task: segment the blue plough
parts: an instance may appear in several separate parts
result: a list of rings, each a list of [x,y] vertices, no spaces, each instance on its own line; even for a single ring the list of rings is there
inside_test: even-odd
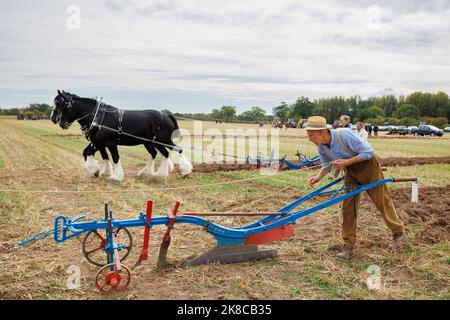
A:
[[[343,186],[332,188],[344,179],[339,178],[307,194],[284,206],[275,212],[259,212],[252,215],[266,215],[262,219],[250,224],[239,227],[226,227],[213,222],[201,216],[234,215],[227,213],[215,213],[185,212],[179,211],[180,202],[166,215],[152,217],[153,212],[153,202],[148,200],[146,213],[141,212],[136,219],[122,220],[115,220],[106,203],[104,219],[100,220],[82,221],[86,216],[80,216],[70,219],[64,216],[56,216],[52,230],[37,235],[20,243],[21,246],[35,240],[40,240],[51,234],[56,242],[60,243],[75,237],[84,235],[82,242],[82,253],[90,263],[101,266],[96,277],[96,286],[102,293],[113,290],[122,291],[130,284],[131,274],[129,268],[121,263],[127,258],[132,248],[132,238],[128,228],[144,227],[144,242],[139,259],[135,266],[148,259],[148,247],[150,230],[155,226],[166,225],[167,229],[159,255],[158,266],[165,266],[167,248],[170,242],[170,232],[176,224],[193,224],[201,227],[218,241],[216,247],[210,251],[190,260],[185,264],[192,266],[208,263],[232,263],[269,258],[278,255],[275,250],[259,251],[257,246],[263,244],[280,240],[289,237],[293,234],[293,225],[301,218],[331,206],[351,197],[355,196],[367,190],[389,182],[396,182],[417,181],[417,178],[388,178],[365,185],[350,188]],[[318,196],[329,195],[328,200],[309,208],[298,208],[307,201]]]

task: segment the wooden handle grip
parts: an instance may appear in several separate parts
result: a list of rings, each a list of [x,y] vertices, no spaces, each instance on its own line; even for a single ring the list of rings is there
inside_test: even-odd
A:
[[[418,180],[417,177],[406,177],[402,178],[394,178],[394,182],[414,182]]]

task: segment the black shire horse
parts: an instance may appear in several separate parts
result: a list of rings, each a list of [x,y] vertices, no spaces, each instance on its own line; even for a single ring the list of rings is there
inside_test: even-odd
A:
[[[91,174],[96,176],[103,175],[121,182],[124,178],[124,173],[121,164],[117,145],[131,146],[143,144],[151,156],[145,167],[140,171],[139,175],[145,174],[163,177],[167,177],[174,167],[173,163],[169,158],[169,153],[167,149],[178,152],[180,157],[179,162],[180,171],[183,176],[190,174],[192,170],[192,165],[182,153],[182,149],[173,143],[172,136],[176,137],[178,126],[176,119],[171,115],[164,114],[156,110],[122,110],[93,99],[83,98],[60,90],[54,100],[54,106],[51,117],[54,124],[58,123],[62,129],[68,129],[73,122],[78,121],[84,134],[91,143],[84,149],[83,154],[87,168]],[[158,151],[164,156],[158,171],[154,173],[154,161]],[[93,158],[96,151],[100,152],[104,161],[104,166],[101,171],[98,165],[98,161]],[[110,151],[114,165],[113,169],[106,150]]]

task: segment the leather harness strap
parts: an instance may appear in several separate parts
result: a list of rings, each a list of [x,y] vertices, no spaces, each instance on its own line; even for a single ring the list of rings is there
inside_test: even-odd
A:
[[[335,130],[336,136],[341,147],[345,150],[350,154],[354,156],[358,155],[357,154],[357,153],[348,148],[343,142],[341,138],[338,130]]]
[[[334,130],[335,133],[339,144],[344,150],[353,156],[356,156],[357,154],[357,153],[353,151],[344,144],[338,130]],[[331,160],[338,160],[336,159],[331,154],[331,150],[327,146],[323,146],[322,150],[324,150],[324,151]]]

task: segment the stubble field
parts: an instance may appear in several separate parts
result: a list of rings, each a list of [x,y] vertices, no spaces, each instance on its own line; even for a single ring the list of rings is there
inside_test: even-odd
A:
[[[380,215],[367,197],[363,196],[358,225],[358,244],[355,258],[349,262],[339,262],[334,258],[340,247],[340,206],[336,205],[298,220],[293,237],[264,247],[278,249],[279,255],[274,259],[230,265],[213,264],[187,268],[183,262],[215,246],[215,240],[200,228],[184,224],[174,228],[168,256],[170,265],[162,270],[155,269],[158,251],[165,228],[159,227],[151,228],[150,259],[132,271],[132,280],[128,290],[101,296],[95,288],[94,280],[98,267],[90,265],[81,255],[81,241],[77,237],[58,245],[50,237],[19,248],[16,243],[39,232],[51,229],[55,217],[62,214],[72,217],[84,213],[87,220],[103,218],[103,202],[108,201],[117,219],[135,218],[145,210],[146,199],[153,199],[157,215],[164,214],[180,199],[183,210],[214,211],[274,211],[311,190],[306,182],[314,171],[280,171],[279,175],[265,176],[253,167],[243,164],[195,165],[192,175],[182,179],[177,168],[167,179],[137,176],[137,172],[143,168],[148,158],[144,147],[119,147],[125,172],[125,182],[113,182],[104,177],[95,178],[88,176],[81,153],[87,142],[76,125],[65,131],[47,121],[18,121],[13,118],[0,118],[0,273],[0,299],[450,299],[450,136],[428,138],[370,137],[370,142],[387,167],[386,176],[417,176],[420,183],[420,200],[417,205],[410,202],[410,183],[388,185],[399,215],[405,224],[409,243],[398,253],[388,253],[386,247],[391,236]],[[294,161],[296,149],[311,156],[316,154],[314,145],[308,141],[303,129],[280,130],[280,154]],[[209,137],[217,133],[204,131],[210,129],[257,129],[257,125],[202,123],[204,140],[200,145],[210,145]],[[125,264],[132,266],[139,255],[143,229],[132,229],[134,248]],[[77,289],[67,288],[68,268],[72,264],[81,270],[81,286]],[[226,225],[236,226],[255,220],[248,217],[211,217],[213,221]],[[370,289],[366,282],[372,275],[370,265],[380,269],[380,289]],[[180,127],[196,135],[193,121],[179,121]]]

